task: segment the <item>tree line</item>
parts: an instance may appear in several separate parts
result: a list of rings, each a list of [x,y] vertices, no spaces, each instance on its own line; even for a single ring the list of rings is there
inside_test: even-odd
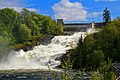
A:
[[[63,30],[63,26],[60,24],[56,24],[58,23],[49,16],[46,16],[39,14],[36,13],[28,10],[26,9],[21,9],[23,10],[19,13],[14,10],[14,9],[5,8],[0,10],[0,42],[1,42],[0,44],[6,43],[8,44],[4,44],[10,46],[11,46],[19,44],[33,44],[36,40],[37,39],[41,38],[45,34],[57,35],[61,34]]]
[[[64,60],[68,60],[69,59],[73,64],[73,68],[78,69],[83,69],[85,68],[89,70],[95,70],[104,65],[105,62],[109,60],[112,60],[112,62],[120,62],[120,34],[120,18],[116,18],[115,20],[111,21],[111,23],[109,23],[105,26],[98,32],[93,34],[87,35],[83,41],[81,36],[81,38],[80,38],[76,48],[69,51],[66,57],[62,59],[64,63]],[[68,59],[65,59],[66,58]]]

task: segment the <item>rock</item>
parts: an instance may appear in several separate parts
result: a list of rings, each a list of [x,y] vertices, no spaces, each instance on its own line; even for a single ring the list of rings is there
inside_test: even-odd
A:
[[[22,47],[13,49],[16,51],[20,51],[19,50],[23,49],[25,52],[33,49],[33,47],[41,44],[44,45],[49,44],[54,36],[53,35],[45,34],[44,36],[38,39],[36,43],[30,45],[26,45],[22,44],[24,46]],[[32,42],[31,40],[30,42]]]
[[[31,46],[25,46],[23,49],[25,52],[31,50],[33,50],[33,47]]]

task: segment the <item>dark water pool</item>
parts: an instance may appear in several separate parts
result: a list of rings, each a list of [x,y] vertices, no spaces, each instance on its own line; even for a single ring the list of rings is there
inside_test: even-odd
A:
[[[58,79],[58,75],[59,77],[60,75],[61,77],[61,73],[64,74],[66,73],[64,72],[62,72],[58,71],[60,72],[56,71],[49,71],[35,70],[0,70],[0,80],[58,80],[63,80],[61,79],[60,78],[60,76],[59,78],[60,79]],[[86,74],[81,76],[81,77],[76,76],[78,77],[76,78],[75,76],[77,75],[75,74],[74,73],[73,71],[72,74],[70,74],[66,75],[70,78],[68,75],[72,76],[72,79],[74,76],[74,79],[72,80],[90,80],[90,79],[89,75]],[[65,77],[64,75],[63,77]]]
[[[45,71],[33,70],[3,70],[5,71],[0,71],[0,80],[53,80],[52,73],[53,75],[53,73],[49,71]]]

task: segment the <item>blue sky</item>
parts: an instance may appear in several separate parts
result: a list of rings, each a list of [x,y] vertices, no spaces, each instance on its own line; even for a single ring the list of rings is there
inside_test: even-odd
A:
[[[13,8],[19,12],[20,12],[22,8],[27,8],[28,10],[37,12],[37,13],[50,16],[54,19],[62,18],[63,19],[66,21],[76,21],[91,22],[93,21],[98,22],[102,21],[102,16],[103,10],[107,7],[109,10],[111,14],[111,18],[113,19],[118,16],[120,16],[120,9],[119,4],[120,6],[120,0],[0,0],[0,6],[1,10],[3,8],[10,7],[8,8]]]

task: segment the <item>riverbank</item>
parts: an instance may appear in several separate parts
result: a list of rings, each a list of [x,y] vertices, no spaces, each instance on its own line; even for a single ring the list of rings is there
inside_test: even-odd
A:
[[[15,51],[18,51],[22,49],[22,50],[27,51],[32,50],[34,46],[36,46],[42,44],[42,45],[50,43],[52,39],[54,36],[49,34],[45,34],[39,37],[33,38],[34,39],[30,41],[22,44],[19,44],[15,45]]]

